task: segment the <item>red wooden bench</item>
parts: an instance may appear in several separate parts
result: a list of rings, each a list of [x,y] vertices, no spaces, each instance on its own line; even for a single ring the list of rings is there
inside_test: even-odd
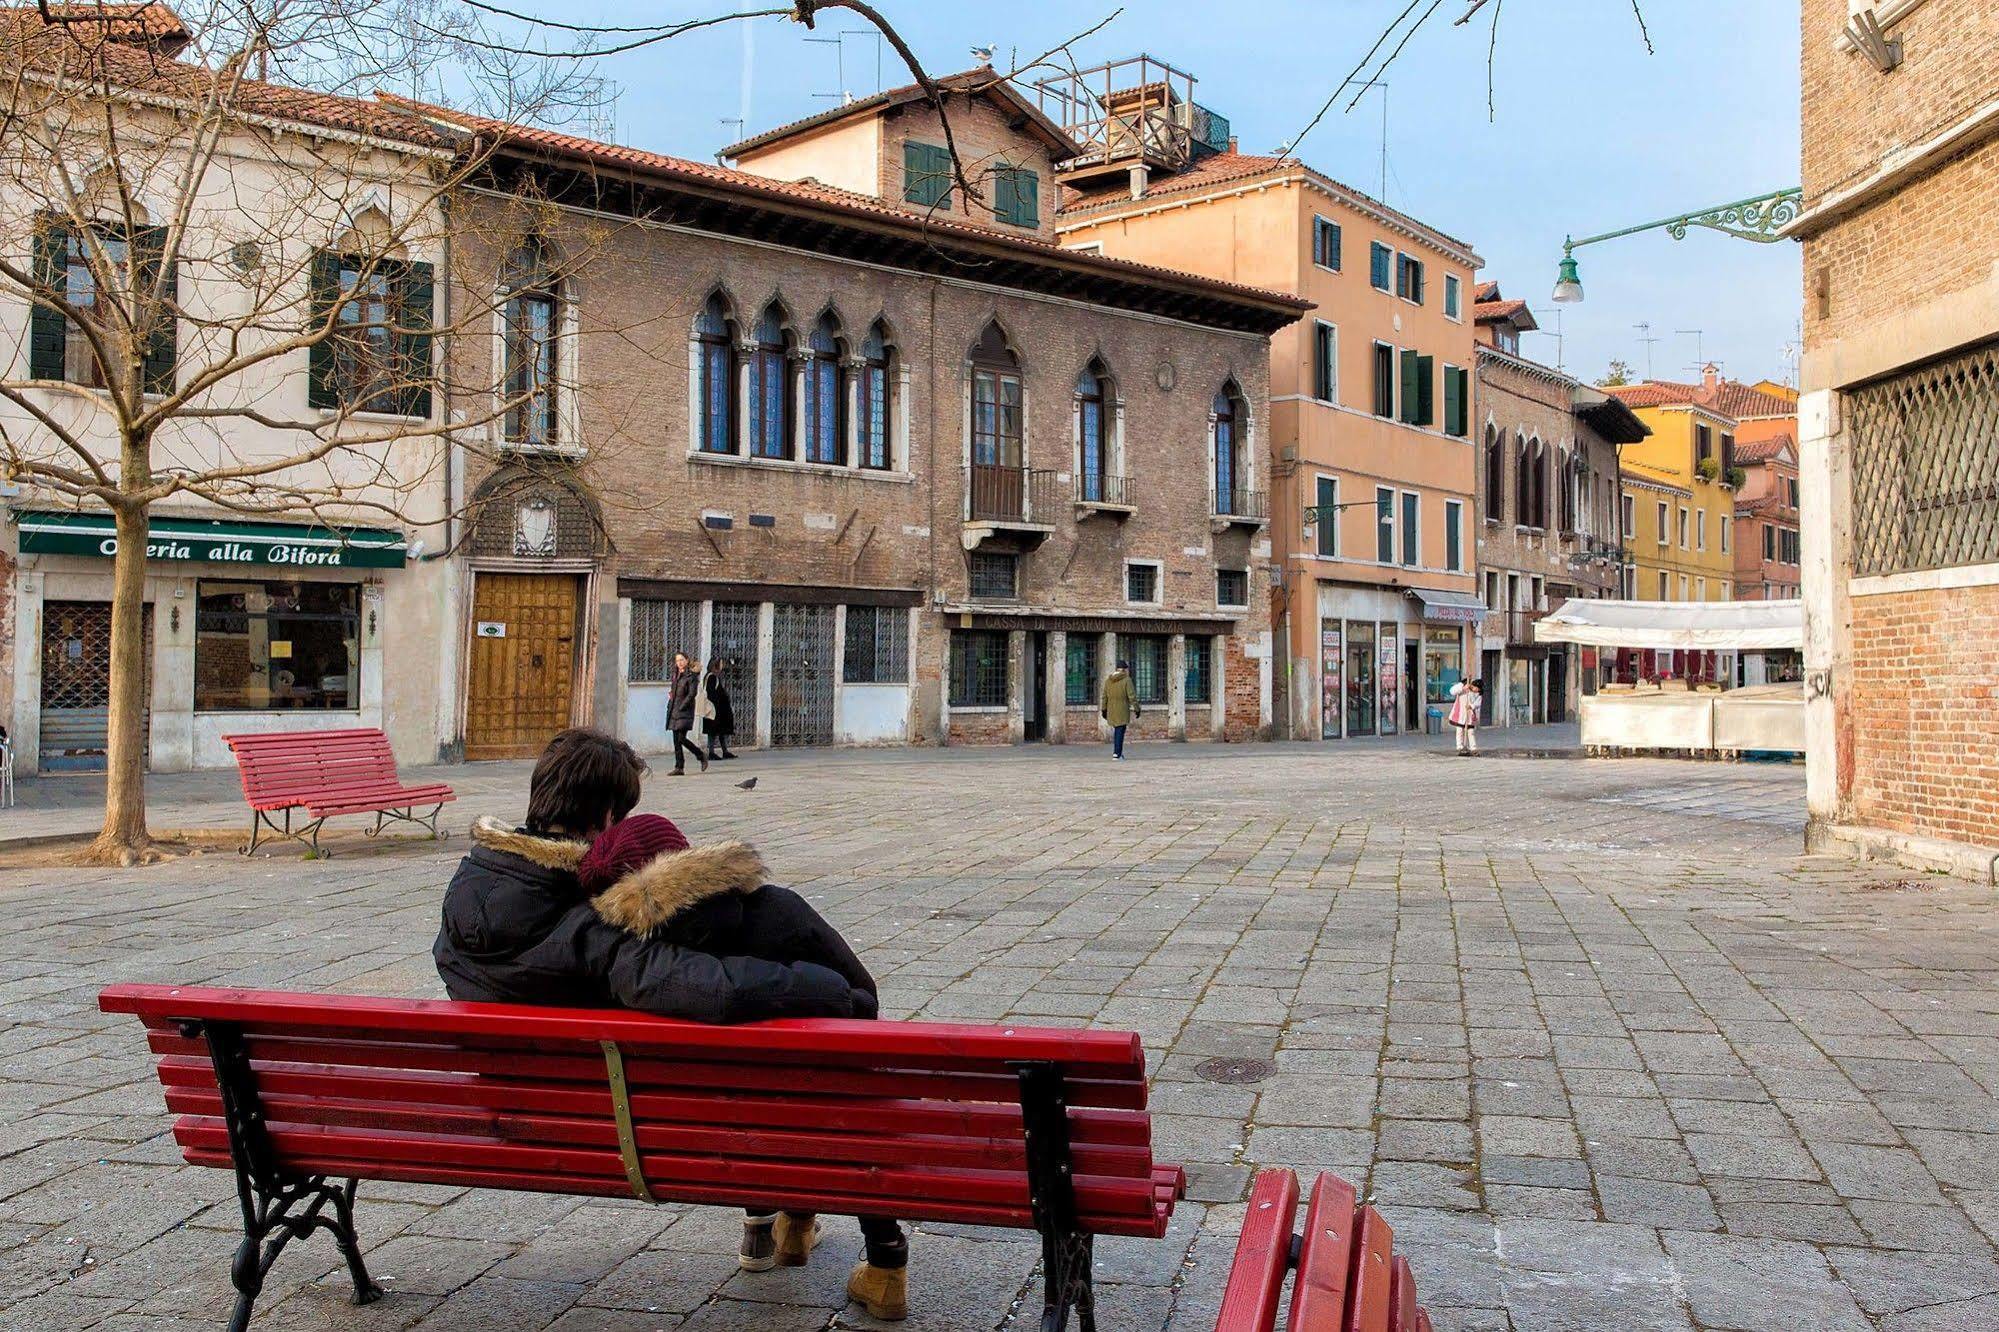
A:
[[[1393,1253],[1391,1227],[1372,1206],[1358,1206],[1354,1186],[1330,1173],[1320,1173],[1313,1186],[1301,1233],[1293,1233],[1299,1202],[1299,1181],[1289,1169],[1266,1169],[1257,1175],[1217,1321],[1217,1332],[1274,1332],[1287,1274],[1295,1269],[1286,1332],[1431,1332],[1430,1316],[1416,1303],[1415,1279],[1406,1258]]]
[[[1085,1332],[1094,1328],[1091,1270],[1094,1234],[1160,1237],[1185,1186],[1181,1169],[1153,1161],[1142,1048],[1135,1033],[839,1020],[791,1020],[722,1028],[628,1012],[120,984],[102,991],[100,1008],[141,1017],[185,1160],[236,1171],[245,1232],[234,1261],[235,1332],[245,1328],[266,1271],[287,1242],[323,1227],[342,1248],[361,1304],[380,1297],[361,1259],[354,1224],[355,1181],[372,1179],[1032,1228],[1043,1238],[1045,1332],[1062,1332],[1073,1309]]]
[[[391,819],[426,826],[434,838],[440,836],[436,821],[444,803],[456,799],[452,787],[439,783],[411,787],[402,783],[389,741],[383,732],[372,727],[317,731],[223,736],[235,755],[244,794],[253,812],[252,836],[242,853],[254,853],[264,833],[307,843],[316,854],[323,854],[318,842],[319,830],[327,818],[343,814],[374,813],[377,821],[367,835],[377,835]],[[294,831],[291,811],[302,808],[309,821]],[[421,806],[432,806],[427,816],[415,812]],[[282,810],[282,825],[271,815]]]

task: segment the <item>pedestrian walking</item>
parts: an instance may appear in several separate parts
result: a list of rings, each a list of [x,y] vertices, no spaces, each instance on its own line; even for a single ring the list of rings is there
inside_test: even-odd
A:
[[[689,735],[696,722],[697,703],[700,693],[700,675],[686,653],[676,652],[674,659],[674,672],[670,680],[668,726],[674,738],[674,766],[669,775],[685,775],[685,755],[691,753],[705,774],[710,761],[701,749],[690,740]]]
[[[1456,731],[1456,752],[1463,757],[1477,754],[1476,732],[1482,709],[1482,683],[1475,679],[1459,681],[1451,687],[1450,694],[1453,701],[1447,720]]]
[[[1118,660],[1113,671],[1101,688],[1100,715],[1112,727],[1113,760],[1120,761],[1124,760],[1124,746],[1127,727],[1141,715],[1128,662],[1124,660]]]
[[[709,760],[732,760],[738,757],[731,751],[729,743],[734,733],[733,702],[723,676],[731,664],[724,658],[716,655],[710,662],[703,683],[704,700],[707,706],[703,722],[703,734]]]

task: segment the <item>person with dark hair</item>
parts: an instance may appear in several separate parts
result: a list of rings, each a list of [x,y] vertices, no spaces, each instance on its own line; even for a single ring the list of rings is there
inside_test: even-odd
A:
[[[1126,660],[1120,659],[1115,662],[1115,669],[1106,679],[1102,687],[1100,714],[1112,729],[1113,760],[1123,761],[1127,726],[1141,715],[1129,664]]]
[[[735,730],[731,695],[723,678],[730,664],[724,658],[716,655],[709,663],[703,684],[708,710],[703,722],[703,733],[709,760],[734,760],[737,756],[730,750],[729,743]],[[717,754],[718,741],[721,750]]]
[[[675,764],[669,775],[685,775],[685,754],[692,753],[704,773],[708,770],[709,759],[688,737],[695,724],[701,675],[685,652],[674,654],[674,670],[669,683],[669,701],[668,726],[673,736]]]
[[[579,727],[552,739],[531,774],[527,816],[521,827],[482,817],[445,894],[432,956],[452,1000],[631,1009],[705,1023],[727,1024],[786,1017],[874,1018],[878,1012],[876,982],[842,936],[793,890],[768,883],[757,851],[740,841],[693,847],[670,821],[655,815],[628,816],[638,803],[645,762],[624,741]],[[864,1257],[849,1280],[849,1292],[877,1318],[901,1318],[907,1313],[907,1240],[893,1219],[863,1218]],[[738,1263],[751,1272],[804,1263],[820,1235],[815,1218],[755,1208],[746,1217]]]

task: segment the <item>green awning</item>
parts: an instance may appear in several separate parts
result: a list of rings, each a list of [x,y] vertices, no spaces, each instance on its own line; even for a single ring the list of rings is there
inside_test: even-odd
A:
[[[287,568],[400,568],[406,561],[406,542],[402,534],[391,530],[261,522],[156,518],[149,522],[147,553],[148,560],[250,564]],[[112,557],[116,548],[115,524],[109,514],[18,511],[13,516],[19,530],[19,552]]]

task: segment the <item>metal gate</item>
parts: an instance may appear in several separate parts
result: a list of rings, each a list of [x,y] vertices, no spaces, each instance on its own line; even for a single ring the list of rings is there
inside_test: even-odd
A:
[[[771,704],[772,745],[778,746],[828,745],[833,742],[834,658],[835,607],[779,604],[773,606],[773,634]]]
[[[49,601],[43,604],[38,769],[44,772],[95,772],[105,770],[107,756],[111,645],[111,605],[107,602]],[[152,606],[142,607],[143,714],[141,727],[149,745],[151,677],[153,646]]]
[[[717,602],[713,605],[709,653],[724,658],[727,663],[722,679],[729,692],[734,715],[736,741],[745,745],[758,743],[757,706],[760,651],[759,647],[760,607],[758,603]]]

